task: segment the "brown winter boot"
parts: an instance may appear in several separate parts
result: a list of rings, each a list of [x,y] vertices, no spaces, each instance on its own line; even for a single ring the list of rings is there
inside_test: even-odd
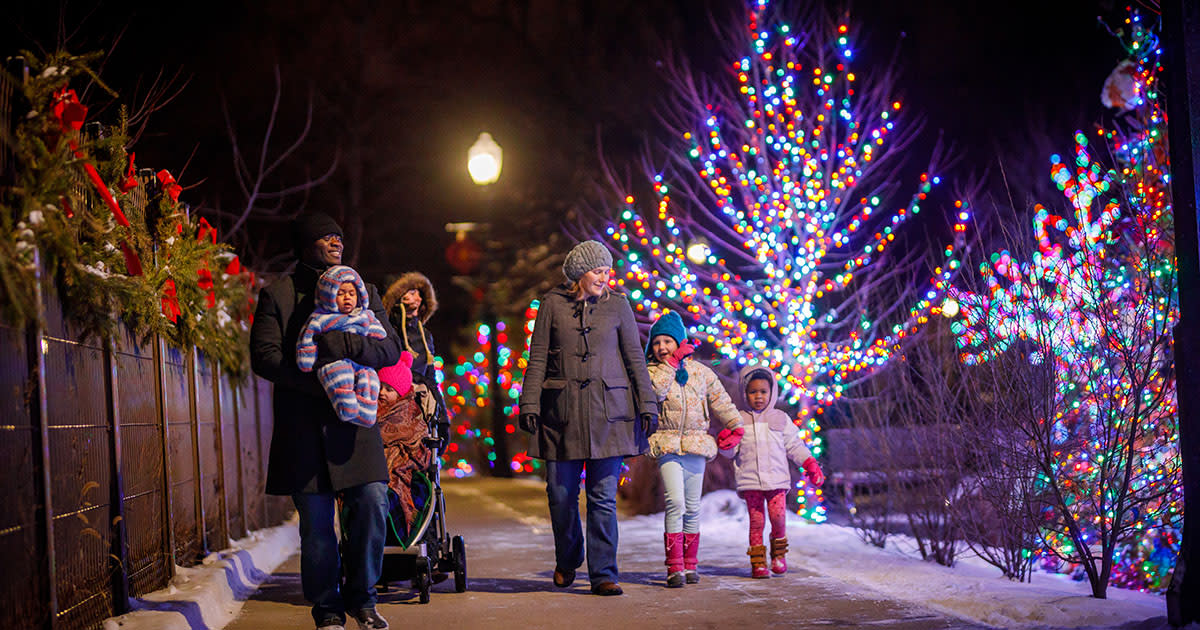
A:
[[[749,548],[747,553],[750,557],[753,578],[769,578],[770,574],[766,562],[766,547],[763,545],[754,545]]]
[[[770,542],[771,544],[771,572],[778,574],[787,573],[786,554],[788,550],[787,538],[772,538]]]

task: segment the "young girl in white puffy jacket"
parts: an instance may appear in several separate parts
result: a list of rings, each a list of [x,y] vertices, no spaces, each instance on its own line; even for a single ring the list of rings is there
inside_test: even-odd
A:
[[[771,523],[770,570],[779,575],[787,571],[786,492],[792,486],[788,458],[802,467],[809,482],[818,486],[823,484],[824,476],[817,462],[804,443],[799,430],[787,413],[774,407],[778,398],[777,376],[765,367],[749,366],[740,371],[739,385],[748,409],[740,410],[745,434],[730,448],[721,448],[722,455],[733,457],[736,488],[740,496],[746,501],[749,514],[749,554],[753,578],[766,578],[770,576],[766,561],[766,548],[763,543],[764,507]],[[718,442],[728,441],[727,429],[718,434]]]
[[[680,315],[667,310],[652,326],[646,351],[650,379],[660,407],[659,430],[649,437],[649,456],[657,460],[666,498],[664,545],[667,569],[667,586],[674,588],[699,581],[697,562],[699,534],[699,506],[706,463],[717,455],[719,446],[726,448],[736,444],[742,420],[730,397],[712,370],[690,358],[694,348],[687,342],[685,329]],[[710,411],[731,433],[722,444],[718,445],[708,431]]]

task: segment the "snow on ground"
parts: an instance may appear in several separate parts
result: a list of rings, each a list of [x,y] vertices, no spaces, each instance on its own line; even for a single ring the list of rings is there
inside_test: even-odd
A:
[[[964,554],[953,569],[921,560],[912,538],[892,535],[885,550],[862,543],[853,528],[831,524],[811,524],[795,514],[788,514],[789,564],[796,569],[806,569],[904,601],[970,621],[998,628],[1122,628],[1126,630],[1155,630],[1167,628],[1165,602],[1163,596],[1109,587],[1107,600],[1092,599],[1088,582],[1075,582],[1066,576],[1036,572],[1031,583],[1012,582],[978,558]],[[731,490],[719,490],[703,496],[701,507],[701,570],[708,563],[750,569],[746,555],[748,524],[745,503]],[[661,540],[663,514],[634,517],[622,523],[621,544],[647,536]]]
[[[175,576],[168,587],[129,601],[132,612],[105,620],[103,630],[193,630],[197,628],[222,628],[236,616],[247,599],[279,564],[295,553],[299,545],[298,523],[294,515],[290,521],[278,526],[257,531],[232,543],[229,549],[210,554],[196,567],[175,567]]]

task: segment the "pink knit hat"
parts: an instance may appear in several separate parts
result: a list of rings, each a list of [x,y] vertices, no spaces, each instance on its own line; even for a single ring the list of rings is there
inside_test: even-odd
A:
[[[387,384],[397,391],[400,396],[406,396],[412,388],[413,378],[411,367],[413,360],[412,353],[402,350],[400,360],[394,365],[378,370],[378,375],[381,383]]]

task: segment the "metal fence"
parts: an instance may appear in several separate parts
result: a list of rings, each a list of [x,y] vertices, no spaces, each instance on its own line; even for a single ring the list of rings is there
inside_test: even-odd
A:
[[[0,460],[6,468],[0,488],[0,612],[0,624],[54,630],[99,628],[105,618],[128,611],[129,600],[167,585],[177,566],[190,566],[251,531],[282,522],[292,507],[287,498],[265,496],[266,457],[272,428],[271,385],[253,376],[238,383],[194,348],[172,348],[162,338],[136,339],[122,326],[111,342],[85,341],[65,317],[51,282],[39,280],[36,298],[44,311],[43,323],[19,329],[0,322]],[[0,76],[0,125],[11,131],[14,87],[7,77]],[[0,170],[6,181],[13,169],[9,147],[0,145]]]
[[[127,611],[129,599],[166,586],[176,565],[189,566],[252,531],[284,521],[291,503],[264,494],[266,456],[272,425],[269,383],[253,377],[237,383],[197,351],[172,348],[161,339],[136,340],[123,328],[112,342],[78,342],[69,322],[64,321],[54,295],[46,295],[46,324],[21,331],[0,323],[0,460],[8,465],[0,490],[0,555],[7,565],[0,578],[0,615],[29,626],[57,629],[98,628],[104,618]]]

